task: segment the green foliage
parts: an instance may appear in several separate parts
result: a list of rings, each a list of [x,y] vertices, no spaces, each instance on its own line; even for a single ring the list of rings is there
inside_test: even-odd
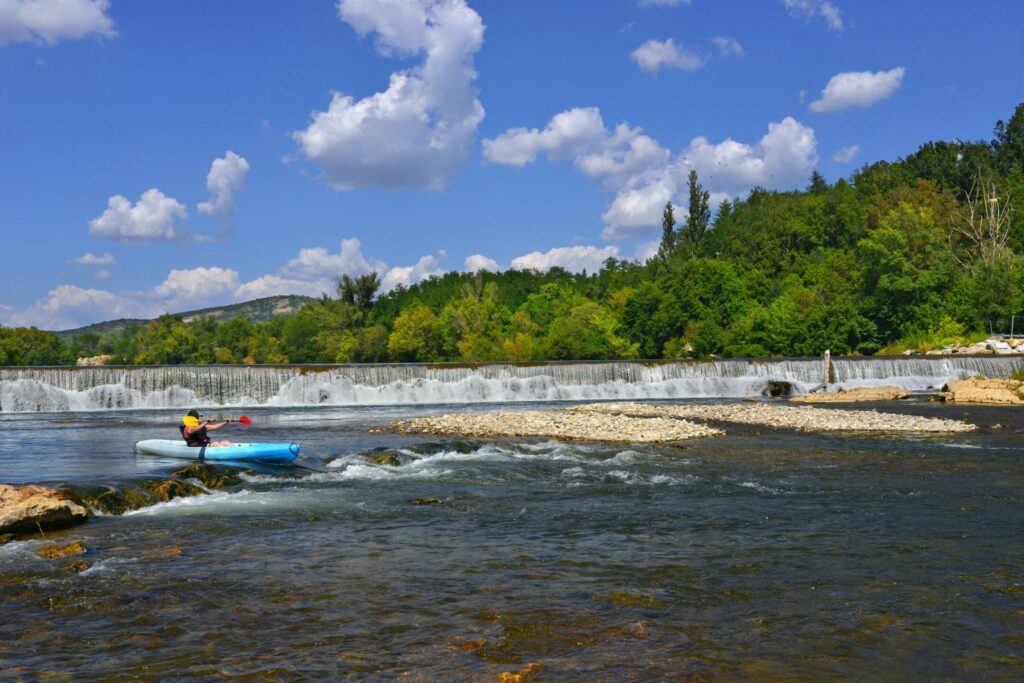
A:
[[[710,223],[711,213],[709,204],[710,192],[705,190],[699,183],[696,170],[691,170],[688,175],[689,210],[683,235],[690,249],[695,250],[703,239]]]
[[[22,365],[27,366],[50,365],[62,365],[70,361],[68,350],[58,337],[53,333],[39,330],[35,327],[23,328],[0,328],[0,365]]]
[[[428,362],[441,360],[443,340],[439,328],[437,316],[424,304],[414,304],[402,312],[394,322],[394,328],[389,337],[387,345],[389,354],[394,360],[409,362]]]

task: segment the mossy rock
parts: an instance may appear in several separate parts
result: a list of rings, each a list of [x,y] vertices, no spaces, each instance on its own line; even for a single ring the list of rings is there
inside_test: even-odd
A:
[[[187,482],[174,479],[168,479],[160,481],[144,481],[141,486],[146,491],[150,493],[159,501],[167,501],[177,498],[204,494],[204,490],[193,484]]]
[[[136,489],[121,489],[111,486],[103,486],[87,489],[80,489],[74,492],[82,504],[108,514],[120,515],[128,511],[141,508],[156,502],[153,496],[144,491]]]
[[[41,546],[37,552],[37,556],[47,559],[53,559],[82,554],[86,553],[86,548],[82,542],[78,541],[74,541],[67,543],[48,543]]]
[[[438,504],[442,502],[440,499],[432,497],[425,497],[421,498],[411,499],[410,503],[417,506]]]
[[[237,471],[207,464],[195,463],[174,471],[173,475],[182,479],[194,479],[199,481],[206,487],[210,489],[219,489],[241,483],[241,478]]]
[[[9,542],[14,540],[15,538],[14,534],[0,534],[0,545],[3,545]]]

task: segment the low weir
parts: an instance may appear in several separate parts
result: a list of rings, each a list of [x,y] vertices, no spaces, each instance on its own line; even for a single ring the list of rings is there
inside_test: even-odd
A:
[[[586,400],[705,398],[727,398],[761,395],[775,382],[787,382],[795,393],[803,393],[824,382],[824,368],[822,359],[795,358],[787,359],[728,359],[704,361],[645,361],[448,364],[397,364],[286,366],[185,366],[0,368],[0,412],[46,412],[213,406],[381,405]],[[977,375],[1004,377],[1024,365],[1024,356],[979,356],[907,357],[840,357],[832,360],[832,379],[837,387],[895,384],[918,392],[938,388],[948,380]]]

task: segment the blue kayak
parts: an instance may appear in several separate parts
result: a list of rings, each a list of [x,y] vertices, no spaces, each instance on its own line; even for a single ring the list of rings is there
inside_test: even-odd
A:
[[[135,449],[136,453],[193,460],[200,459],[215,461],[250,461],[275,464],[286,464],[294,460],[299,454],[300,446],[295,443],[237,443],[230,446],[213,447],[209,446],[189,447],[181,440],[159,439],[152,439],[136,442]]]

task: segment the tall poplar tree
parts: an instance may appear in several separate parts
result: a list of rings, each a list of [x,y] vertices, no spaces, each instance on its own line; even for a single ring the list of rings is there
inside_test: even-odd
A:
[[[711,214],[709,202],[710,193],[699,184],[696,170],[691,170],[688,177],[689,199],[689,211],[684,230],[684,237],[691,247],[695,250],[703,238],[709,225]]]
[[[666,260],[671,257],[675,249],[677,238],[675,228],[676,222],[674,216],[674,208],[670,200],[666,205],[663,214],[662,224],[663,232],[658,254],[661,259]]]

